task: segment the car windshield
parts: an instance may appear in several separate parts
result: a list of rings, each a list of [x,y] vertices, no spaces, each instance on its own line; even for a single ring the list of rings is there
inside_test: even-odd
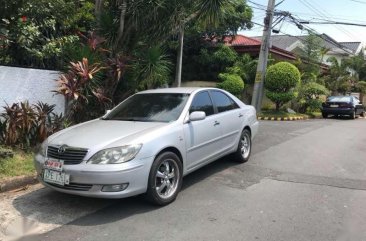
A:
[[[328,101],[337,102],[351,102],[351,97],[347,96],[333,96],[331,97],[330,98],[329,96]]]
[[[137,94],[129,98],[123,102],[110,112],[104,119],[105,120],[139,121],[146,122],[169,122],[174,121],[178,119],[184,107],[189,96],[189,94],[171,93],[151,93],[147,94]]]

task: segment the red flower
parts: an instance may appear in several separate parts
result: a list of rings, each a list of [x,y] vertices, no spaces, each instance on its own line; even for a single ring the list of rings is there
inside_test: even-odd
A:
[[[27,21],[27,17],[26,16],[22,16],[21,18],[22,22],[26,22]]]

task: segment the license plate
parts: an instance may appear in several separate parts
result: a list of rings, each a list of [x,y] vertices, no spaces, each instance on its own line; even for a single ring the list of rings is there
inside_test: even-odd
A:
[[[69,184],[70,175],[65,173],[48,169],[44,169],[43,176],[43,180],[46,182],[52,183],[64,186],[65,184]]]
[[[63,169],[63,164],[64,164],[63,160],[57,160],[51,159],[47,159],[44,163],[44,168],[53,170],[61,172]]]
[[[329,106],[333,108],[338,107],[338,105],[331,105]]]

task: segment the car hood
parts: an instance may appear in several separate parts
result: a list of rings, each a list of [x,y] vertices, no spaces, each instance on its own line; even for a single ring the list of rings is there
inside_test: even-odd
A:
[[[49,137],[48,144],[55,145],[65,145],[83,148],[98,148],[118,146],[130,143],[125,143],[130,136],[139,137],[164,126],[168,125],[168,123],[154,122],[140,122],[126,121],[104,120],[94,120],[71,127],[59,132]]]

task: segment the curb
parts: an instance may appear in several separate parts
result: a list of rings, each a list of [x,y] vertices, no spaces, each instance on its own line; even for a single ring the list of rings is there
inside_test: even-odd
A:
[[[36,175],[31,175],[27,176],[23,176],[13,177],[0,182],[0,193],[1,193],[16,189],[24,188],[28,185],[34,184],[38,182]]]
[[[291,121],[302,120],[306,120],[310,118],[306,117],[262,117],[261,116],[257,117],[258,120],[262,120],[279,121]]]

